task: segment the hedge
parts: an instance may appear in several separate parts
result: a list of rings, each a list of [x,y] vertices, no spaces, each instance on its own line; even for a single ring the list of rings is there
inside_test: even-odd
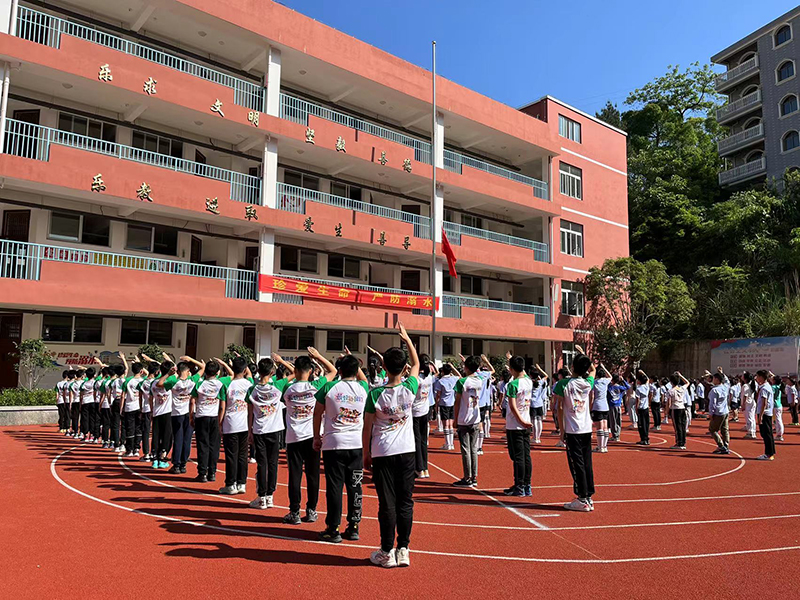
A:
[[[9,388],[0,390],[0,406],[30,406],[55,405],[57,401],[55,390],[49,389],[39,389],[29,390],[22,388]]]

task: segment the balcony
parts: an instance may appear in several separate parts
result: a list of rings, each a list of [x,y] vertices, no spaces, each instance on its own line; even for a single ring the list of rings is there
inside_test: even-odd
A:
[[[265,104],[266,90],[262,85],[236,77],[209,67],[96,29],[31,9],[20,5],[18,10],[16,36],[29,41],[59,49],[62,35],[71,36],[164,66],[189,75],[233,89],[234,103],[250,109],[265,112]]]
[[[762,122],[757,125],[749,128],[740,132],[727,137],[718,142],[718,152],[721,156],[725,156],[763,140],[764,138],[764,128]]]
[[[49,161],[51,145],[56,145],[69,147],[171,170],[229,183],[230,187],[230,196],[231,200],[253,204],[261,204],[261,181],[258,177],[150,151],[101,140],[91,137],[15,120],[8,118],[4,153],[41,161]]]
[[[549,262],[549,248],[547,244],[540,242],[510,235],[445,221],[443,224],[449,242],[454,245],[461,245],[461,237],[465,236],[528,249],[533,251],[535,260],[541,262]]]
[[[758,159],[719,173],[719,181],[720,185],[730,185],[748,180],[763,174],[766,172],[766,158],[762,157]]]
[[[445,295],[442,299],[442,317],[460,319],[462,315],[462,308],[472,308],[525,314],[534,316],[534,322],[535,326],[550,327],[550,315],[548,307],[492,300],[484,298]]]
[[[762,94],[760,89],[716,110],[717,120],[720,124],[724,124],[760,107],[762,102]]]
[[[758,56],[756,55],[750,59],[729,70],[717,76],[714,81],[716,91],[720,92],[731,87],[736,84],[759,72],[759,63]]]
[[[58,246],[0,240],[0,278],[7,278],[40,281],[43,262],[55,262],[104,267],[224,281],[226,298],[252,300],[257,299],[257,273],[254,271],[198,264],[172,260]]]
[[[444,149],[444,168],[449,171],[459,174],[463,173],[463,165],[476,169],[513,181],[532,187],[534,196],[540,199],[549,200],[548,187],[547,183],[539,180],[484,161],[449,150]]]

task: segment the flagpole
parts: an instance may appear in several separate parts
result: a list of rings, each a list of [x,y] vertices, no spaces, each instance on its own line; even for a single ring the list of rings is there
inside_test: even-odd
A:
[[[436,203],[437,147],[436,143],[437,137],[436,92],[436,41],[432,41],[432,123],[431,146],[432,178],[432,189],[430,223],[430,230],[432,245],[430,271],[430,289],[433,302],[432,311],[430,347],[429,349],[435,365],[437,359],[435,348],[437,308],[436,287],[436,216],[437,212]]]

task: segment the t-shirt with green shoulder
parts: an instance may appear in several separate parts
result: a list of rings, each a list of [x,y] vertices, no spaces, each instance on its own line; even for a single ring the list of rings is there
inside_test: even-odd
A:
[[[412,411],[419,385],[419,380],[415,377],[410,377],[398,385],[392,386],[381,386],[373,389],[369,392],[364,411],[375,415],[372,426],[370,452],[373,457],[383,457],[415,452]]]
[[[283,399],[287,409],[286,422],[286,443],[292,443],[299,442],[313,437],[313,415],[317,391],[329,381],[324,376],[316,379],[312,382],[306,381],[294,381],[286,385],[283,391]]]
[[[354,379],[344,380],[327,382],[319,388],[315,395],[317,403],[325,407],[323,423],[322,451],[335,450],[354,450],[362,448],[363,415],[369,387],[367,381],[358,381]]]
[[[123,382],[122,389],[124,396],[124,412],[131,412],[141,410],[140,395],[140,387],[143,380],[141,377],[132,377],[128,376]]]

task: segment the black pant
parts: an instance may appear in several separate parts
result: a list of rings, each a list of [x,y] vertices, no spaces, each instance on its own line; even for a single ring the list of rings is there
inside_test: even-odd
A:
[[[636,409],[638,420],[638,430],[640,437],[640,441],[649,441],[649,410],[645,408],[645,409],[638,408]]]
[[[111,408],[100,408],[101,422],[101,433],[103,441],[107,442],[111,441]]]
[[[195,417],[195,436],[197,451],[198,475],[210,475],[216,472],[220,448],[220,440],[219,421],[217,416],[209,417]]]
[[[407,453],[383,457],[373,457],[373,480],[379,500],[378,516],[382,549],[387,553],[394,547],[395,533],[397,533],[397,548],[408,548],[413,521],[413,493],[415,481],[415,453]]]
[[[769,415],[764,415],[759,426],[760,434],[764,442],[765,449],[764,453],[768,456],[773,456],[776,454],[775,449],[774,436],[772,428],[773,417]]]
[[[325,469],[327,514],[326,519],[326,525],[332,529],[338,529],[341,520],[342,508],[342,485],[347,489],[348,507],[347,520],[349,525],[361,522],[362,511],[363,452],[361,448],[345,450],[327,450],[322,453],[322,457]]]
[[[686,445],[686,430],[687,416],[686,409],[682,408],[672,410],[673,426],[675,430],[675,445],[682,447]]]
[[[112,403],[111,409],[111,440],[115,448],[121,446],[122,442],[121,443],[120,429],[121,423],[120,402],[116,401]]]
[[[91,435],[91,427],[90,429],[91,421],[91,414],[92,404],[86,403],[82,403],[80,407],[80,432],[86,436]]]
[[[142,434],[141,441],[143,454],[147,457],[150,453],[151,446],[150,442],[150,438],[152,418],[152,412],[141,412],[141,430]]]
[[[189,458],[191,449],[191,441],[193,432],[188,413],[181,415],[173,415],[171,418],[173,441],[174,440],[173,446],[172,459],[173,465],[184,469]]]
[[[139,410],[124,412],[125,438],[126,451],[131,452],[138,452],[141,442],[142,431],[141,426],[141,413]]]
[[[256,479],[257,483],[257,492],[258,496],[269,496],[273,495],[276,489],[280,441],[280,431],[266,434],[255,434],[253,437],[253,446],[255,449],[255,457],[257,465]]]
[[[620,435],[621,431],[622,416],[621,413],[621,405],[609,405],[609,428],[612,438],[618,439]]]
[[[792,416],[792,424],[796,425],[799,422],[798,405],[796,402],[793,404],[789,404],[789,408]]]
[[[651,409],[653,417],[653,423],[654,427],[661,427],[661,403],[651,403]]]
[[[168,413],[152,417],[152,452],[156,459],[161,460],[165,460],[170,450],[172,443],[172,434],[171,415]]]
[[[307,510],[316,510],[319,493],[320,461],[320,453],[313,449],[313,437],[299,442],[290,443],[286,444],[288,469],[288,492],[291,512],[299,512],[301,499],[301,485],[303,472],[305,469],[307,493]]]
[[[65,429],[64,425],[65,421],[65,409],[64,411],[65,404],[61,403],[62,404],[57,404],[58,416],[58,425],[60,430]]]
[[[574,492],[578,498],[590,498],[595,492],[594,486],[592,462],[592,433],[574,434],[566,433],[565,438],[567,459],[574,483]]]
[[[246,485],[248,466],[248,439],[249,433],[245,431],[227,434],[223,434],[223,442],[225,457],[226,471],[225,486],[242,485]]]
[[[509,455],[513,463],[513,469],[514,485],[518,487],[530,486],[531,482],[532,468],[530,449],[530,429],[524,429],[522,430],[507,430],[506,434],[508,450]]]
[[[428,439],[429,423],[428,414],[418,417],[413,417],[413,428],[415,443],[415,464],[417,472],[427,471],[428,467]]]

